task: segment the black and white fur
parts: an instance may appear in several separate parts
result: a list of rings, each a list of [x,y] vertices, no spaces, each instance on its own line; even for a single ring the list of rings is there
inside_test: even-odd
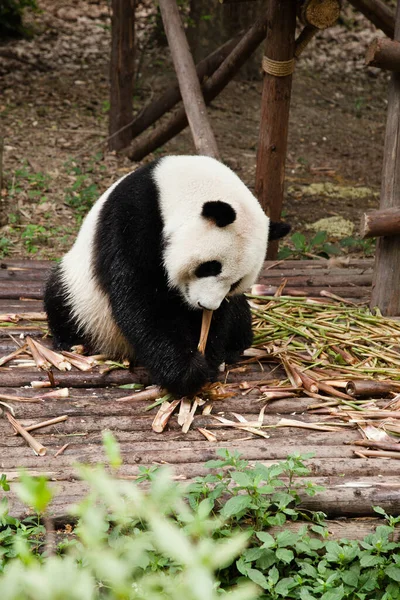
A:
[[[64,349],[82,342],[92,351],[104,353],[111,357],[136,359],[149,369],[153,382],[176,394],[189,395],[197,392],[206,381],[214,377],[221,362],[233,362],[252,343],[251,314],[243,292],[256,281],[266,254],[270,223],[255,197],[230,169],[212,158],[200,156],[172,156],[162,158],[127,175],[110,187],[95,204],[85,219],[74,245],[52,272],[45,291],[45,305],[55,348]],[[203,308],[214,310],[205,356],[197,352]],[[290,228],[283,224],[274,224],[274,240],[286,234]]]

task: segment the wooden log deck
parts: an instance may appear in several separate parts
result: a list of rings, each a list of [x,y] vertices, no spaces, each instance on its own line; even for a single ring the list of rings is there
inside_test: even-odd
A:
[[[239,451],[245,459],[267,464],[285,458],[289,453],[314,454],[307,462],[312,474],[306,479],[322,485],[326,490],[313,497],[304,496],[304,508],[324,511],[331,519],[346,517],[346,521],[330,522],[334,535],[359,537],[367,533],[376,522],[372,506],[378,505],[393,513],[400,510],[400,494],[399,463],[396,459],[374,458],[356,458],[349,442],[361,438],[358,431],[346,428],[338,432],[313,431],[295,428],[268,429],[268,440],[234,428],[225,427],[209,415],[197,414],[187,434],[182,433],[174,414],[163,434],[153,432],[151,426],[156,410],[145,411],[150,402],[120,403],[114,400],[132,392],[115,387],[130,382],[149,383],[146,370],[139,368],[132,372],[120,369],[103,374],[96,368],[88,372],[54,370],[55,384],[69,388],[69,398],[32,403],[12,402],[16,418],[25,426],[66,414],[68,419],[58,424],[35,431],[34,436],[48,449],[45,456],[36,456],[21,437],[13,434],[13,429],[6,418],[0,418],[0,473],[5,473],[10,482],[16,481],[20,467],[32,474],[45,474],[58,490],[50,507],[53,518],[63,521],[68,520],[68,507],[82,497],[86,490],[76,473],[75,463],[92,463],[105,460],[102,444],[102,432],[109,429],[119,441],[124,462],[119,472],[120,478],[135,479],[141,465],[172,465],[177,480],[188,481],[206,472],[204,462],[215,457],[218,447]],[[372,277],[372,260],[352,260],[344,267],[335,262],[313,260],[289,261],[266,262],[259,281],[274,291],[287,278],[285,294],[318,296],[323,289],[356,302],[368,302]],[[41,299],[44,282],[50,263],[43,261],[5,261],[0,264],[0,313],[25,313],[43,310]],[[0,395],[18,395],[32,398],[38,390],[31,390],[30,381],[48,379],[47,373],[31,367],[11,367],[6,364],[0,368]],[[233,419],[232,412],[253,420],[257,419],[262,405],[259,391],[253,390],[246,394],[239,390],[235,396],[213,402],[213,413]],[[317,422],[318,417],[304,412],[311,401],[309,397],[296,397],[271,402],[265,407],[264,424],[273,425],[283,417]],[[284,372],[267,362],[230,366],[221,376],[221,381],[233,382],[285,378]],[[46,330],[46,323],[34,324],[28,321],[21,321],[0,329],[0,358],[16,350],[16,344],[25,334],[41,340]],[[22,517],[30,512],[20,502],[13,489],[8,495],[11,515]],[[204,427],[217,436],[217,442],[209,442],[198,429]],[[69,445],[61,455],[55,455],[65,444]]]

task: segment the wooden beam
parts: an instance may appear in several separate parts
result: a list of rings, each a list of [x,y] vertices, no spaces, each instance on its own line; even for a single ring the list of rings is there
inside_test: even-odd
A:
[[[265,212],[273,220],[279,222],[282,210],[284,187],[284,178],[287,143],[290,101],[292,82],[292,75],[279,76],[265,72],[264,76],[261,106],[261,120],[258,145],[255,192]],[[268,22],[265,49],[265,57],[276,65],[283,61],[290,61],[294,56],[295,47],[296,3],[291,0],[269,0],[267,7]],[[274,260],[277,256],[278,244],[276,240],[269,245],[267,257]]]
[[[376,67],[396,72],[400,72],[400,42],[391,40],[384,38],[375,38],[368,47],[366,54],[366,66]]]
[[[300,11],[301,18],[304,23],[312,26],[318,29],[324,29],[331,26],[336,22],[340,15],[340,0],[305,0],[301,6]]]
[[[219,159],[219,153],[216,141],[207,116],[207,111],[196,70],[183,27],[178,8],[175,0],[159,0],[159,4],[164,27],[178,80],[182,97],[194,142],[196,149],[199,154],[211,156]]]
[[[392,73],[389,89],[387,118],[381,191],[380,210],[394,208],[400,209],[400,73]],[[371,308],[377,306],[384,315],[395,316],[400,315],[400,235],[378,238],[371,301]],[[395,40],[400,42],[400,0],[398,0],[396,15]]]
[[[181,100],[181,95],[178,83],[171,85],[165,92],[141,110],[134,119],[131,130],[133,140],[135,138],[171,109]],[[196,65],[196,72],[201,85],[207,77],[210,77],[226,58],[237,44],[241,38],[242,34],[240,34],[225,43],[210,54]]]
[[[362,13],[378,28],[382,30],[389,38],[393,38],[394,34],[394,30],[395,16],[394,12],[386,3],[381,0],[349,0],[350,4],[351,4]]]
[[[132,139],[129,125],[132,120],[133,111],[134,71],[134,46],[135,42],[134,35],[135,11],[136,0],[112,0],[112,33],[110,67],[110,100],[109,123],[109,140],[108,144],[110,150],[120,150],[128,145]]]
[[[360,235],[362,239],[370,238],[374,237],[400,235],[400,207],[396,208],[390,208],[383,210],[377,210],[364,213],[361,219]]]
[[[246,33],[219,67],[204,84],[202,88],[206,104],[208,104],[218,95],[231,80],[251,54],[255,51],[265,37],[267,25],[267,17],[263,14]],[[184,108],[177,110],[168,121],[158,126],[142,139],[140,138],[133,142],[126,154],[132,161],[139,161],[147,155],[167,142],[185,128],[188,123],[187,117]]]

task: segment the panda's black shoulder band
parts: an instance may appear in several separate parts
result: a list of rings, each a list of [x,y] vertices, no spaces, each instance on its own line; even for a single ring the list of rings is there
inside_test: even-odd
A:
[[[202,214],[203,217],[212,221],[219,227],[224,227],[234,222],[236,218],[236,213],[230,204],[222,201],[208,201],[203,205]]]

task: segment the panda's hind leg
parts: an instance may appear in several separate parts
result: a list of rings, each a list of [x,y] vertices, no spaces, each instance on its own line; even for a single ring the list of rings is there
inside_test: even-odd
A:
[[[58,265],[52,269],[46,284],[44,295],[44,307],[47,314],[49,328],[52,335],[53,347],[60,350],[69,350],[73,345],[80,344],[85,344],[85,338],[79,333],[78,326],[72,314],[71,309],[66,300],[66,290],[61,278],[60,266]]]
[[[225,348],[225,361],[230,364],[238,362],[245,349],[251,346],[253,339],[251,311],[248,303],[244,295],[233,296],[229,299],[228,326],[227,338]]]

